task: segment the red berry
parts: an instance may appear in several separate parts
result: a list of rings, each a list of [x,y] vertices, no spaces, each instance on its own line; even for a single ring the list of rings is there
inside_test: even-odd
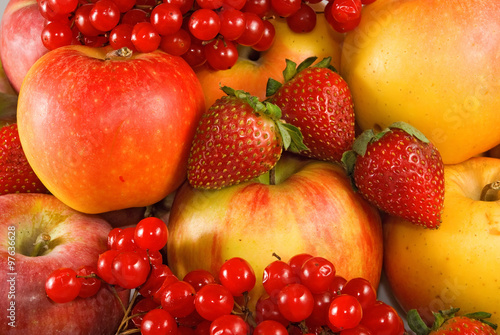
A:
[[[308,288],[301,284],[289,284],[282,289],[278,295],[277,303],[280,313],[288,320],[292,322],[300,322],[310,316],[314,307],[314,297]]]
[[[196,293],[195,300],[195,306],[196,310],[200,316],[207,320],[212,321],[223,315],[231,314],[235,300],[229,290],[222,285],[218,284],[209,284],[204,286]]]
[[[177,325],[175,319],[166,311],[162,309],[153,309],[146,314],[143,318],[141,325],[141,335],[156,335],[160,334],[165,335],[175,335],[177,332]]]
[[[69,302],[73,300],[78,296],[81,286],[81,281],[76,278],[76,274],[75,270],[68,268],[61,268],[52,272],[47,279],[45,283],[45,290],[48,297],[52,300],[57,303],[65,303]]]
[[[165,222],[158,218],[154,217],[150,217],[143,219],[136,225],[134,233],[134,240],[136,245],[140,248],[147,250],[157,251],[165,247],[167,243],[168,239],[168,231]]]
[[[328,319],[330,327],[335,331],[339,331],[344,329],[348,329],[356,327],[360,322],[362,318],[363,314],[363,310],[361,305],[358,300],[354,297],[346,294],[342,294],[334,298],[330,305],[328,312]]]
[[[116,281],[117,285],[123,288],[130,289],[136,288],[145,283],[150,271],[150,264],[139,254],[133,251],[124,251],[116,255],[112,263],[111,272]]]
[[[79,276],[78,280],[80,280],[81,284],[80,291],[78,297],[85,298],[96,295],[99,290],[101,286],[101,280],[97,276],[97,270],[92,266],[81,266],[77,271],[77,276]],[[88,277],[86,278],[80,278],[82,277]]]

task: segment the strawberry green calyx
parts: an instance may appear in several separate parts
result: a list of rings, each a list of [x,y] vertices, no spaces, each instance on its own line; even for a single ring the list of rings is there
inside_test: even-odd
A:
[[[372,129],[368,129],[362,132],[354,142],[351,150],[347,151],[343,154],[342,161],[349,175],[353,175],[352,174],[356,160],[356,155],[364,156],[366,152],[368,145],[373,142],[380,140],[382,137],[393,129],[400,129],[413,136],[424,143],[429,143],[429,141],[423,133],[418,130],[418,129],[407,123],[402,121],[398,121],[393,123],[386,128],[376,134]]]
[[[257,97],[253,96],[249,93],[242,90],[236,90],[227,86],[220,87],[227,95],[234,96],[250,105],[257,113],[265,115],[271,118],[275,123],[282,139],[283,143],[283,148],[288,151],[296,153],[308,149],[303,142],[303,136],[298,128],[281,120],[281,109],[277,106],[267,101],[261,102]]]
[[[409,328],[417,335],[426,335],[439,330],[443,325],[446,322],[456,317],[460,309],[458,308],[451,308],[447,310],[442,310],[438,312],[433,312],[434,317],[434,321],[431,327],[427,326],[416,309],[409,310],[407,314],[407,320]],[[497,325],[486,320],[491,317],[491,314],[486,312],[477,312],[473,313],[469,313],[461,316],[473,320],[479,321],[495,330],[497,329]]]
[[[313,65],[313,64],[318,58],[314,56],[307,58],[298,65],[294,62],[286,58],[286,66],[283,72],[283,78],[285,83],[290,81],[299,73],[305,69],[310,67],[323,68],[328,68],[334,72],[338,72],[331,64],[331,57],[326,57],[321,61]],[[269,78],[267,83],[266,90],[266,96],[269,97],[275,94],[283,85],[282,83],[272,78]]]

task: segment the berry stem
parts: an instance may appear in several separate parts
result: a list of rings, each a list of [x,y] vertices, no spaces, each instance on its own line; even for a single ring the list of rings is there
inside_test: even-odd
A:
[[[121,330],[126,326],[129,320],[128,316],[129,316],[135,302],[139,293],[137,289],[135,290],[127,308],[126,309],[117,293],[115,288],[113,287],[112,287],[114,295],[119,301],[122,306],[124,313],[124,315],[120,324],[117,330],[116,335],[121,334]]]
[[[36,239],[35,244],[34,242],[34,247],[31,253],[31,257],[35,257],[40,256],[48,249],[48,244],[49,244],[51,240],[51,236],[50,235],[45,233],[41,233]]]
[[[480,200],[483,201],[495,201],[499,200],[498,192],[500,191],[500,181],[495,181],[484,186],[481,193]]]

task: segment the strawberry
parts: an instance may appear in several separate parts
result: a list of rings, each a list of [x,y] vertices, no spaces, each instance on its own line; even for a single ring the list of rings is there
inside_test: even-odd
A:
[[[272,78],[268,80],[266,93],[268,100],[277,105],[281,110],[285,121],[298,127],[304,136],[304,144],[310,149],[299,153],[312,158],[330,161],[339,161],[345,151],[351,149],[355,136],[355,119],[351,92],[346,82],[335,70],[330,64],[330,58],[326,58],[312,66],[317,57],[310,57],[297,66],[294,62],[287,60],[286,67],[283,72],[284,80],[283,84]]]
[[[440,225],[444,199],[444,167],[441,156],[436,148],[425,136],[412,126],[403,122],[397,122],[377,134],[370,130],[365,131],[355,140],[352,151],[347,151],[343,156],[343,162],[356,190],[366,199],[381,210],[389,214],[401,217],[415,224],[430,228],[436,228]]]
[[[284,149],[295,151],[304,149],[300,133],[297,128],[279,121],[282,112],[276,106],[268,102],[262,103],[255,97],[246,92],[232,89],[228,87],[221,88],[227,94],[216,101],[202,116],[196,131],[192,145],[188,162],[188,180],[193,187],[207,189],[216,189],[240,183],[257,177],[271,170],[280,158]]]
[[[21,146],[16,123],[0,127],[0,195],[11,193],[45,193],[48,191],[35,174],[28,162]]]
[[[462,315],[456,315],[460,308],[451,308],[451,309],[434,313],[433,312],[435,319],[432,326],[428,327],[421,318],[417,310],[413,309],[407,313],[408,325],[417,335],[496,335],[497,325],[484,320],[491,317],[491,313],[479,312]]]

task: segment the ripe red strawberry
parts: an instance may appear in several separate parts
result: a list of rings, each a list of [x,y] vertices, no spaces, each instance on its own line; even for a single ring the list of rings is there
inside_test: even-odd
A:
[[[0,130],[0,195],[11,193],[45,193],[48,191],[35,174],[28,162],[22,149],[18,134],[17,123],[3,126]]]
[[[313,158],[330,161],[340,161],[343,153],[351,148],[355,137],[355,119],[351,92],[346,82],[335,70],[330,64],[330,58],[326,58],[317,64],[312,65],[317,58],[312,56],[297,66],[294,62],[287,60],[287,66],[283,73],[284,77],[284,85],[273,79],[269,79],[266,93],[270,101],[277,105],[282,111],[283,119],[299,128],[304,137],[304,143],[310,150],[299,152],[303,155]]]
[[[460,316],[455,314],[459,311],[459,308],[452,308],[435,314],[434,312],[435,320],[432,326],[428,327],[421,318],[418,312],[414,309],[409,311],[407,315],[408,323],[409,327],[418,335],[496,335],[497,325],[484,320],[492,316],[490,313],[480,312],[467,314]]]
[[[295,127],[283,123],[279,121],[281,114],[280,109],[270,103],[262,103],[255,97],[246,92],[234,90],[228,87],[222,87],[227,95],[217,100],[202,116],[194,137],[188,162],[188,180],[193,187],[208,189],[216,189],[240,183],[257,177],[271,170],[280,158],[283,148],[288,150],[297,151],[304,148],[301,144],[301,135]]]
[[[440,225],[444,199],[444,167],[441,156],[435,146],[420,132],[406,123],[398,122],[377,134],[370,130],[363,132],[356,140],[353,145],[353,150],[345,153],[343,157],[343,161],[355,187],[363,197],[383,211],[392,215],[401,217],[415,224],[430,228],[436,228]]]

